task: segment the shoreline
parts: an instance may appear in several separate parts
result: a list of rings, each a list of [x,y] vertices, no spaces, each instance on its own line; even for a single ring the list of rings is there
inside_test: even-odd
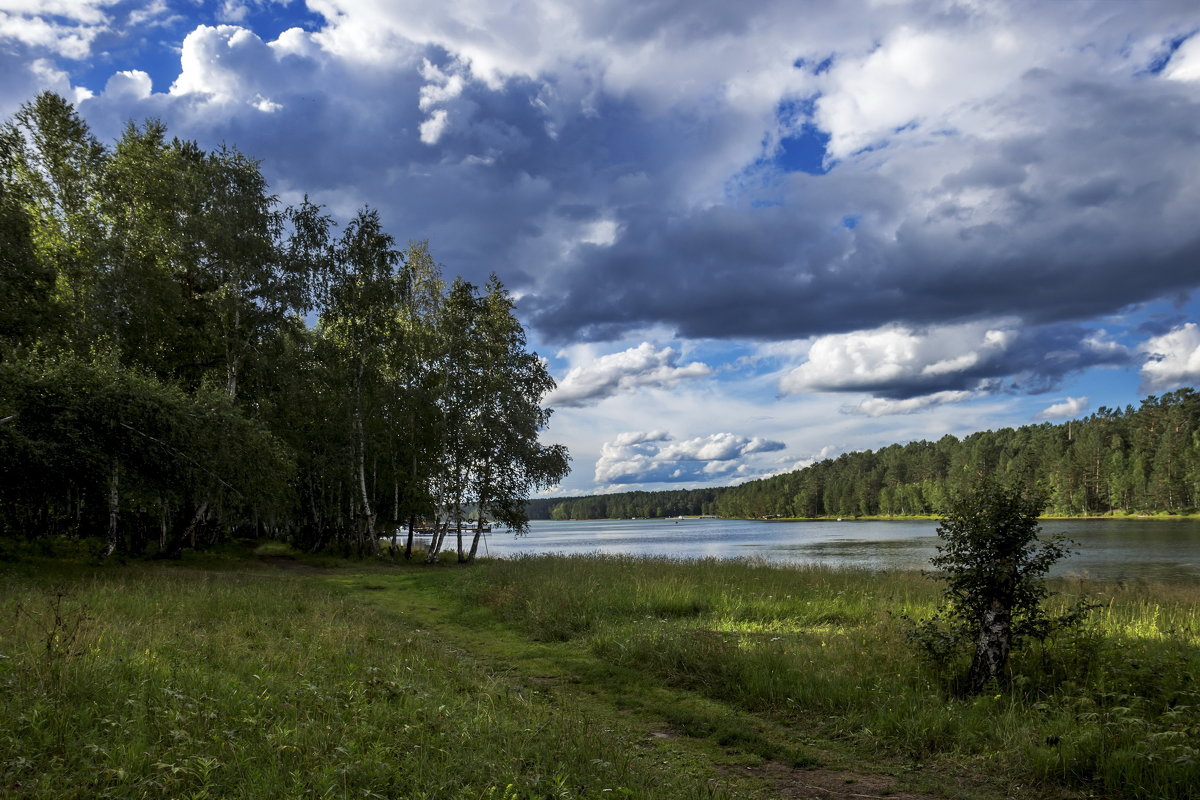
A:
[[[800,522],[809,521],[816,522],[839,521],[845,522],[858,521],[940,521],[941,515],[929,514],[927,515],[863,515],[847,517],[832,517],[828,516],[814,517],[727,517],[718,519],[737,519],[747,521],[774,522]],[[1039,520],[1149,520],[1184,521],[1200,519],[1200,513],[1182,514],[1157,513],[1153,514],[1121,514],[1073,515],[1041,515]]]
[[[746,521],[751,522],[845,522],[868,521],[940,521],[941,516],[934,514],[918,514],[914,515],[863,515],[843,517],[824,516],[814,517],[723,517],[712,515],[689,515],[658,517],[616,518],[612,517],[556,520],[550,519],[531,520],[531,522],[602,522],[625,521],[662,521],[708,519]],[[1041,515],[1039,519],[1048,521],[1071,520],[1090,521],[1115,520],[1200,521],[1200,513],[1174,514],[1163,512],[1144,514],[1116,513],[1089,515]]]

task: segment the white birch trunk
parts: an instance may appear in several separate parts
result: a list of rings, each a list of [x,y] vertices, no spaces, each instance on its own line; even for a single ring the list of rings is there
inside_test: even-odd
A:
[[[102,558],[111,557],[118,549],[120,543],[119,528],[119,461],[114,457],[111,463],[111,469],[109,483],[109,519],[107,540],[105,548],[102,554]]]

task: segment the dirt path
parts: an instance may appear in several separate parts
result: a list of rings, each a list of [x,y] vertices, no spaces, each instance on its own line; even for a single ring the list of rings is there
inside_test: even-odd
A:
[[[256,557],[260,563],[293,572],[305,574],[329,574],[331,570],[311,565],[294,559],[288,556],[275,556],[265,555]]]
[[[760,778],[773,785],[780,800],[945,800],[945,796],[899,790],[897,780],[888,776],[820,768],[814,769],[796,769],[774,762],[767,762],[760,766],[739,768],[740,772]]]
[[[610,717],[643,732],[647,746],[662,748],[666,758],[673,752],[687,752],[689,759],[707,763],[716,774],[725,776],[737,797],[749,789],[753,797],[787,800],[995,800],[1007,795],[995,785],[987,786],[953,776],[920,775],[921,791],[909,788],[914,782],[888,774],[889,764],[846,764],[845,754],[828,757],[815,753],[816,767],[795,767],[779,761],[753,758],[744,747],[715,746],[713,738],[694,738],[671,723],[663,707],[687,703],[689,692],[665,686],[650,687],[632,671],[599,661],[587,651],[563,642],[536,642],[494,621],[460,616],[446,596],[439,595],[433,581],[414,573],[348,575],[339,571],[339,583],[351,586],[378,607],[408,618],[412,624],[461,651],[464,658],[476,661],[482,669],[524,684],[564,705],[600,719]],[[725,710],[727,717],[760,719],[763,736],[775,739],[790,738],[790,734],[767,719],[738,710]],[[282,569],[329,572],[300,564],[275,563]],[[704,700],[710,706],[720,705],[714,701]],[[716,756],[714,747],[725,754]]]

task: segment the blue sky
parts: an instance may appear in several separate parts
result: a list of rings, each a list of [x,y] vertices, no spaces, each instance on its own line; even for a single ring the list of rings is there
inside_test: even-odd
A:
[[[257,158],[283,203],[308,194],[343,220],[365,203],[377,208],[398,240],[427,239],[447,272],[480,282],[494,269],[516,295],[533,347],[546,358],[560,386],[546,401],[556,409],[547,437],[571,447],[575,469],[557,493],[725,484],[774,473],[847,451],[982,429],[1068,419],[1200,382],[1200,150],[1200,12],[1193,2],[969,2],[965,0],[847,0],[840,2],[685,0],[516,1],[298,0],[112,2],[108,0],[0,0],[0,111],[6,117],[42,88],[70,97],[101,137],[111,141],[128,119],[161,118],[173,133],[210,147],[229,142]]]

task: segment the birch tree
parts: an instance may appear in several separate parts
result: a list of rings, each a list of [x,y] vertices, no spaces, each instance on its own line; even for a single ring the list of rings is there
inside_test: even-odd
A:
[[[109,334],[100,318],[100,309],[108,303],[97,286],[105,243],[97,190],[108,157],[105,150],[73,108],[60,96],[47,92],[24,105],[4,127],[0,139],[6,194],[20,207],[28,224],[34,258],[44,272],[54,275],[53,301],[56,307],[56,325],[42,333],[45,339],[71,346],[77,352],[88,352],[106,340]]]
[[[380,409],[385,348],[394,339],[400,287],[396,272],[400,257],[392,237],[383,230],[377,212],[364,208],[347,226],[337,246],[328,289],[327,302],[320,320],[321,330],[336,354],[343,374],[351,442],[358,517],[362,523],[358,545],[378,555],[379,547],[376,523],[376,510],[368,480],[368,460],[374,457],[371,433]]]
[[[438,355],[443,345],[438,321],[445,289],[440,269],[430,253],[427,241],[410,242],[405,252],[401,274],[403,295],[397,318],[398,343],[391,352],[396,381],[394,421],[398,429],[394,438],[393,487],[394,516],[397,524],[405,523],[407,528],[404,557],[411,560],[417,519],[436,515],[432,484],[445,429],[439,422],[437,396],[445,382],[437,368]]]
[[[549,421],[551,412],[541,406],[542,399],[556,386],[542,359],[528,351],[524,329],[515,317],[513,301],[497,276],[492,274],[479,304],[476,337],[479,409],[474,437],[472,488],[478,516],[471,547],[464,560],[474,561],[487,516],[519,534],[527,530],[526,502],[533,489],[550,487],[562,479],[569,470],[569,459],[565,446],[540,444],[539,433]]]
[[[437,470],[432,481],[440,512],[426,557],[427,562],[432,563],[438,559],[449,528],[454,528],[459,559],[465,559],[462,536],[464,513],[472,483],[473,459],[477,444],[479,416],[483,411],[480,355],[476,330],[481,311],[476,287],[460,278],[455,278],[437,314],[440,346],[436,368],[440,377],[437,393],[438,412],[437,423],[441,435]]]
[[[11,354],[17,346],[36,340],[52,318],[52,294],[55,274],[35,256],[32,224],[14,179],[14,159],[17,150],[13,131],[0,129],[0,360]]]
[[[974,693],[1002,675],[1014,644],[1027,636],[1044,637],[1051,624],[1042,604],[1049,593],[1042,580],[1050,567],[1069,552],[1065,539],[1057,535],[1040,541],[1038,518],[1046,503],[1044,495],[988,482],[954,495],[936,530],[941,542],[931,564],[942,570],[946,583],[947,615],[964,638],[973,642],[973,653],[967,680],[968,691]]]

